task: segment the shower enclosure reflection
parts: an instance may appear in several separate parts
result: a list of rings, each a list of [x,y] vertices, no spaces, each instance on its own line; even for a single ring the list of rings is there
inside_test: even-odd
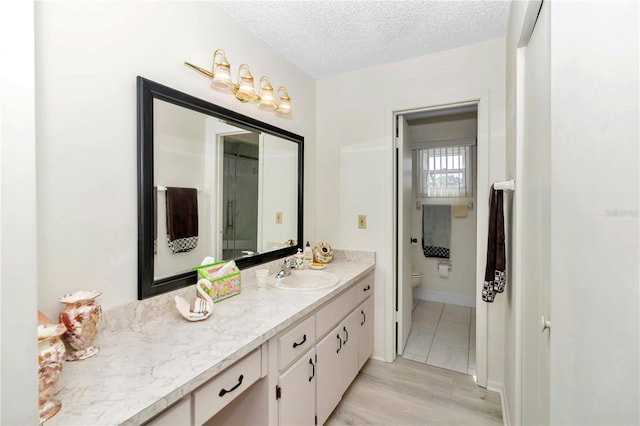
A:
[[[224,157],[223,176],[223,220],[222,259],[232,259],[257,253],[258,211],[258,180],[259,152],[258,135],[254,133],[242,133],[244,134],[223,136]]]

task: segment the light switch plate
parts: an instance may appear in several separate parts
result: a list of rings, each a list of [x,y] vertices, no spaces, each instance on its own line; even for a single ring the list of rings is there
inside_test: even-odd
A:
[[[366,215],[358,215],[358,228],[361,229],[366,229]]]
[[[276,220],[275,218],[276,224],[282,224],[282,212],[276,212]]]

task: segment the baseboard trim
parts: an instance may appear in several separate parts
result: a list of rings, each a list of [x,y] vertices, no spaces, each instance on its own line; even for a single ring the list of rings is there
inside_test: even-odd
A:
[[[465,306],[474,307],[475,305],[475,294],[469,294],[471,295],[457,293],[436,291],[425,289],[419,287],[414,290],[414,297],[421,300]]]
[[[508,406],[506,399],[506,394],[504,384],[500,382],[492,380],[487,380],[487,389],[491,391],[498,392],[500,396],[503,421],[504,426],[511,426],[510,415],[509,417]]]

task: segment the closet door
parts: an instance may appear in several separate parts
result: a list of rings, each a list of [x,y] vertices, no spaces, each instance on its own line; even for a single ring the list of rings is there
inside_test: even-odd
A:
[[[522,181],[518,195],[523,197],[523,335],[522,424],[539,425],[549,424],[549,384],[550,330],[541,328],[541,318],[549,319],[550,306],[549,293],[550,271],[550,165],[550,34],[548,2],[543,2],[538,18],[525,52],[524,109],[523,171]]]

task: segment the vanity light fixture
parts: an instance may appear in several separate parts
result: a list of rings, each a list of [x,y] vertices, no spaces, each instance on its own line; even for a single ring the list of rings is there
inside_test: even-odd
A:
[[[214,60],[213,71],[213,75],[211,85],[212,88],[216,88],[224,90],[230,90],[233,86],[230,68],[230,64],[228,62],[226,58],[225,52],[221,49],[217,49],[214,53],[213,62]],[[219,62],[215,62],[217,57],[219,57]]]
[[[238,84],[233,87],[233,92],[237,99],[243,102],[255,101],[259,97],[255,91],[254,83],[254,79],[247,64],[243,64],[239,67],[238,74]]]
[[[266,75],[261,77],[258,89],[260,94],[256,93],[254,82],[254,78],[247,64],[242,64],[238,70],[238,83],[234,85],[231,75],[230,65],[226,58],[225,52],[221,49],[216,49],[213,55],[213,63],[212,72],[185,61],[184,64],[187,66],[211,79],[211,87],[215,89],[233,93],[235,97],[243,103],[252,102],[257,102],[257,106],[261,109],[275,111],[277,115],[281,116],[290,117],[291,113],[291,100],[285,86],[279,86],[276,97],[274,94],[274,89]]]
[[[262,76],[260,80],[260,97],[258,103],[258,107],[262,109],[269,110],[276,110],[278,106],[275,99],[274,94],[274,90],[267,76]],[[265,83],[263,86],[263,82]]]
[[[291,115],[291,102],[290,104],[291,99],[288,94],[287,90],[285,86],[280,86],[278,89],[279,105],[278,103],[277,113],[280,115]]]

